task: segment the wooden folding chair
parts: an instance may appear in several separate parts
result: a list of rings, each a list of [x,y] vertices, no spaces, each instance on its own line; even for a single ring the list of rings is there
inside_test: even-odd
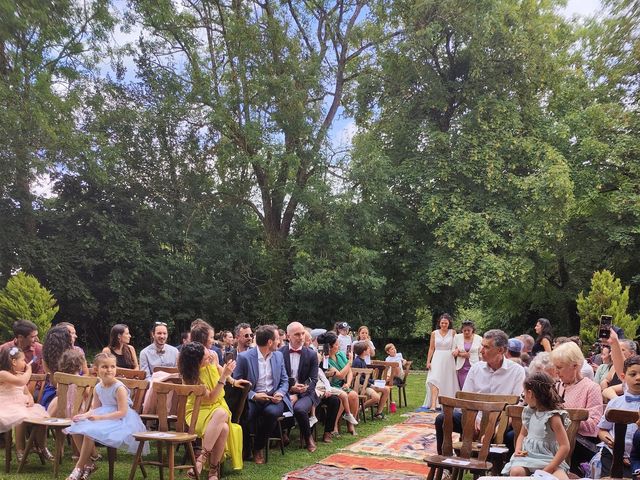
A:
[[[610,422],[614,423],[614,441],[611,470],[610,475],[610,479],[622,479],[624,474],[624,464],[625,442],[627,425],[638,422],[640,415],[638,411],[615,409],[610,409],[605,412],[605,418]]]
[[[195,429],[202,398],[206,392],[205,385],[183,385],[161,382],[157,382],[153,385],[157,395],[158,410],[158,430],[136,433],[132,434],[136,440],[140,442],[130,471],[129,480],[133,480],[138,466],[151,465],[158,466],[160,478],[163,479],[163,469],[168,467],[170,480],[175,480],[175,470],[187,470],[193,468],[197,480],[198,476],[195,466],[196,459],[192,443],[197,439]],[[142,454],[145,442],[157,441],[158,460],[142,460]],[[175,447],[181,444],[185,445],[191,464],[175,466]],[[168,395],[172,393],[176,408],[176,414],[175,431],[169,431],[168,404]],[[193,410],[190,424],[186,426],[186,401],[191,394],[195,397]],[[167,461],[164,460],[163,449],[166,444],[167,450]]]
[[[369,368],[351,368],[352,376],[352,383],[349,385],[351,389],[355,390],[358,395],[360,407],[360,412],[362,416],[364,423],[366,423],[366,413],[365,404],[367,400],[367,395],[366,390],[369,386],[369,380],[374,373],[374,370]],[[373,411],[372,413],[372,420],[373,418]],[[371,407],[376,406],[377,404]]]
[[[120,379],[124,378],[128,379],[145,380],[146,378],[146,372],[142,370],[138,370],[118,367],[116,370],[116,377]]]
[[[98,379],[94,377],[81,376],[56,372],[53,377],[53,382],[56,386],[58,399],[56,410],[53,417],[40,419],[28,419],[24,422],[33,427],[27,443],[23,458],[18,467],[17,473],[21,473],[34,444],[37,427],[45,427],[54,431],[55,443],[55,448],[53,466],[54,476],[57,477],[60,463],[63,457],[65,436],[62,430],[71,426],[73,416],[83,412],[90,403],[83,401],[87,398],[91,398]],[[68,402],[69,391],[70,385],[76,385],[77,389],[73,397],[73,402]],[[66,412],[69,405],[70,411]]]
[[[398,407],[402,407],[402,401],[404,398],[404,406],[406,407],[408,406],[406,392],[406,387],[412,364],[412,361],[407,361],[403,368],[404,374],[401,383],[397,385],[398,391]],[[392,401],[390,393],[390,401]]]
[[[452,472],[451,476],[452,480],[462,480],[465,471],[469,471],[475,476],[485,473],[492,468],[492,463],[487,461],[490,445],[490,441],[484,441],[477,453],[477,457],[472,457],[475,432],[475,426],[478,413],[482,412],[482,418],[480,434],[480,438],[492,438],[497,422],[506,404],[505,402],[493,402],[466,400],[441,396],[439,400],[444,412],[444,422],[443,426],[444,432],[442,450],[442,455],[427,455],[424,460],[430,468],[428,480],[441,480],[444,470],[449,468]],[[462,409],[462,438],[459,455],[455,457],[453,446],[453,419],[454,409]]]
[[[158,372],[164,372],[174,374],[180,373],[177,367],[160,366],[156,366],[153,370],[153,373]]]

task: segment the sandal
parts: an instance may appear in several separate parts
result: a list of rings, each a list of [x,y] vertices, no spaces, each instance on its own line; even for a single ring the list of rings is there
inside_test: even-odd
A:
[[[373,417],[374,419],[383,420],[386,418],[384,413],[382,412],[378,412],[380,413],[376,413]]]
[[[214,465],[210,465],[210,468],[208,474],[208,480],[219,480],[220,476],[221,463],[218,463]]]
[[[92,474],[96,471],[98,467],[96,463],[90,463],[92,464],[85,465],[81,476],[81,480],[87,480],[91,474]]]
[[[203,448],[200,454],[196,460],[195,466],[195,470],[199,479],[205,464],[208,462],[209,458],[210,451]],[[187,471],[188,478],[196,478],[196,476],[193,467]]]

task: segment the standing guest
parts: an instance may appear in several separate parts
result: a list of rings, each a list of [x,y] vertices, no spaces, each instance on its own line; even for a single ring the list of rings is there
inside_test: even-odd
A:
[[[219,364],[224,364],[224,357],[220,348],[215,345],[215,332],[213,327],[205,321],[200,319],[198,319],[193,322],[191,327],[190,336],[192,342],[198,342],[204,345],[207,349],[216,354]]]
[[[553,340],[551,322],[545,318],[539,318],[536,323],[534,329],[537,335],[535,343],[531,351],[531,356],[533,357],[540,352],[545,351],[549,353],[552,349]]]
[[[251,326],[247,323],[241,323],[236,326],[234,330],[234,334],[237,344],[236,349],[239,354],[246,351],[253,347],[254,335]]]
[[[51,382],[53,376],[59,369],[59,363],[65,351],[69,350],[73,350],[72,338],[66,326],[55,326],[47,332],[44,340],[43,349],[43,365],[45,372],[49,374],[47,382],[45,383],[44,390],[40,404],[46,408],[48,407],[50,403],[56,395],[56,388]]]
[[[600,356],[602,363],[598,367],[594,375],[594,382],[599,385],[606,377],[612,365],[611,356],[611,349],[609,345],[602,345],[600,351]]]
[[[44,373],[44,369],[42,363],[42,344],[39,343],[38,334],[38,328],[33,322],[26,320],[18,320],[13,323],[12,327],[14,339],[0,345],[0,350],[6,348],[17,347],[21,350],[25,357],[25,361],[31,365],[32,369],[32,373]]]
[[[203,384],[206,388],[206,394],[202,401],[195,428],[196,433],[202,440],[202,452],[194,465],[199,477],[205,464],[209,465],[209,480],[218,480],[220,476],[220,466],[225,449],[229,452],[234,470],[239,470],[243,468],[242,455],[242,447],[243,441],[242,430],[240,426],[231,422],[231,413],[224,397],[225,393],[224,385],[230,379],[236,364],[233,360],[222,366],[218,364],[217,357],[200,343],[192,342],[184,346],[178,361],[178,367],[182,377],[183,383],[190,385]],[[191,422],[194,405],[194,398],[192,394],[187,400],[186,413],[186,424]],[[189,472],[191,478],[194,472]],[[234,387],[237,381],[233,380]]]
[[[371,365],[371,361],[372,357],[375,357],[375,347],[370,337],[369,329],[365,326],[360,326],[357,332],[357,338],[356,342],[364,342],[368,346],[368,350],[364,358],[366,365]]]
[[[264,449],[269,435],[277,425],[277,421],[286,409],[293,410],[288,395],[289,384],[282,353],[275,348],[279,341],[279,333],[277,327],[273,325],[259,326],[256,332],[256,347],[245,351],[238,355],[236,367],[233,373],[233,378],[248,380],[252,386],[248,396],[248,411],[247,420],[250,430],[255,433],[253,458],[256,464],[265,464]]]
[[[338,336],[339,351],[346,355],[347,353],[348,347],[352,345],[353,341],[350,332],[350,325],[346,322],[338,322],[335,326],[335,330]]]
[[[318,405],[320,401],[316,393],[316,386],[318,378],[318,359],[316,353],[303,345],[306,331],[300,322],[291,322],[287,328],[287,333],[289,344],[279,349],[283,356],[286,372],[290,380],[289,395],[293,408],[294,416],[299,426],[301,436],[305,441],[307,450],[312,453],[316,451],[317,447],[313,438],[309,418],[312,407]]]
[[[588,462],[596,450],[597,436],[597,426],[603,410],[602,394],[600,388],[596,383],[582,375],[581,368],[584,362],[584,357],[579,347],[574,342],[568,342],[559,346],[550,353],[550,358],[555,367],[561,384],[558,389],[564,400],[564,408],[581,408],[589,411],[588,419],[580,423],[571,462],[573,466],[572,471],[580,475],[579,465],[583,462]]]
[[[480,360],[479,353],[482,341],[482,336],[475,334],[475,326],[473,322],[469,320],[464,320],[461,325],[461,329],[462,333],[454,335],[454,348],[452,354],[455,359],[458,383],[460,389],[462,389],[468,373],[472,365],[476,363]]]
[[[439,395],[453,397],[459,389],[458,381],[456,375],[456,367],[455,360],[452,354],[454,347],[455,330],[453,330],[452,317],[446,313],[440,316],[438,320],[439,329],[432,331],[431,334],[426,366],[428,373],[426,384],[426,395],[422,406],[417,411],[435,411],[439,409],[438,404],[438,399]]]
[[[155,322],[151,331],[152,343],[143,349],[140,354],[140,370],[145,371],[147,380],[150,380],[153,374],[153,369],[158,366],[169,367],[176,367],[179,354],[178,350],[174,347],[167,344],[168,333],[167,324],[163,322]]]
[[[186,344],[191,342],[190,331],[186,331],[181,333],[181,343],[176,348],[180,353],[182,349]]]
[[[127,326],[123,324],[116,324],[111,328],[110,335],[109,345],[101,350],[104,353],[111,353],[116,359],[116,367],[139,370],[139,366],[137,356],[134,347],[130,345],[131,335]]]
[[[77,335],[76,330],[74,325],[68,322],[61,322],[56,325],[63,326],[67,328],[71,336],[73,349],[79,352],[82,356],[83,360],[83,364],[81,368],[77,374],[82,375],[88,375],[89,371],[84,350],[79,346],[75,344],[77,339]]]
[[[525,375],[524,368],[505,357],[508,343],[508,337],[502,330],[494,329],[486,332],[483,338],[480,353],[483,359],[472,366],[465,381],[462,391],[489,394],[518,395],[522,394]],[[435,423],[437,448],[438,454],[442,453],[444,413],[440,413],[437,417]],[[453,430],[462,433],[462,413],[458,411],[453,414]]]

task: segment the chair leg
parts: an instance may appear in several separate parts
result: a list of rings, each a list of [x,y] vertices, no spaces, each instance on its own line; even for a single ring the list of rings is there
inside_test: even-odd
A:
[[[11,429],[6,432],[4,436],[5,446],[5,473],[10,473],[12,454],[12,431]]]
[[[169,443],[167,447],[168,449],[168,458],[169,480],[175,480],[175,446],[173,443]]]
[[[189,458],[189,460],[193,468],[196,480],[199,480],[199,476],[197,471],[196,468],[196,458],[195,453],[192,442],[188,442],[185,449]]]
[[[115,460],[116,462],[117,451],[115,448],[111,447],[107,447],[108,460],[109,476],[109,480],[113,480],[114,468]]]
[[[278,425],[280,437],[280,444],[281,454],[284,455],[285,455],[284,446],[284,439],[282,426],[282,422],[278,421]]]
[[[164,465],[164,459],[163,454],[164,446],[163,442],[158,441],[158,460],[160,465],[159,466],[159,476],[160,480],[164,480],[164,475],[163,471]]]
[[[139,443],[137,451],[135,455],[133,463],[130,471],[129,480],[133,480],[135,476],[136,470],[141,461],[142,453],[144,446],[145,441],[139,441]],[[146,474],[145,472],[144,476],[146,479]],[[141,466],[140,464],[141,468],[142,470],[142,464]]]
[[[32,449],[35,438],[35,431],[32,429],[27,441],[23,457],[18,466],[17,473],[21,473],[22,470],[27,460],[28,456]]]
[[[61,430],[55,429],[54,433],[55,441],[55,450],[56,448],[54,463],[54,477],[57,478],[60,465],[62,461],[65,437]]]
[[[403,386],[402,389],[404,400],[405,407],[408,406],[406,392],[406,386]]]

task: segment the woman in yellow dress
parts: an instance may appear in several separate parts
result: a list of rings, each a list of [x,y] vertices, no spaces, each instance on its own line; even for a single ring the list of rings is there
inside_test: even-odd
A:
[[[217,355],[211,352],[198,342],[192,342],[183,347],[179,357],[178,366],[184,384],[203,384],[206,388],[206,394],[202,400],[196,424],[196,434],[202,438],[202,451],[196,462],[196,467],[199,476],[206,462],[210,464],[208,480],[218,480],[220,476],[220,466],[225,456],[229,456],[234,470],[242,470],[242,430],[240,426],[231,422],[231,413],[224,398],[224,384],[231,375],[235,367],[235,361],[230,361],[223,367],[219,365]],[[194,403],[192,395],[188,400],[186,408],[186,420],[188,424],[191,420]],[[194,476],[191,470],[189,476]]]

